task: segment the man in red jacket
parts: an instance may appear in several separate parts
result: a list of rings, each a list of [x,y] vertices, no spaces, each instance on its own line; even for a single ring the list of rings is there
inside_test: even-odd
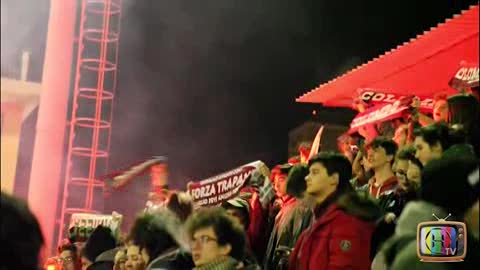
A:
[[[380,209],[371,201],[366,193],[362,196],[353,192],[349,182],[351,175],[351,166],[349,160],[341,154],[323,152],[309,160],[309,173],[306,179],[306,193],[316,201],[315,214],[315,222],[311,227],[302,233],[290,258],[289,270],[319,270],[326,269],[330,270],[341,269],[370,269],[369,253],[370,249],[370,241],[376,221],[381,215]]]

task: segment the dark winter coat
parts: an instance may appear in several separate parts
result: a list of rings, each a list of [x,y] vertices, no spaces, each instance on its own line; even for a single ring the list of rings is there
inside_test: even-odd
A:
[[[156,258],[147,266],[146,270],[183,270],[192,269],[194,266],[194,264],[190,254],[187,252],[180,249],[176,249],[165,253]]]
[[[279,258],[275,257],[276,252],[279,247],[289,249],[293,248],[300,235],[305,229],[309,227],[312,221],[313,214],[311,209],[302,201],[292,197],[285,201],[276,217],[273,229],[268,243],[264,266],[264,270],[277,269]]]
[[[383,210],[384,213],[394,213],[398,219],[400,215],[404,208],[407,203],[416,199],[417,195],[416,191],[410,191],[406,192],[398,188],[395,192],[380,196],[378,200],[379,207]],[[382,244],[389,238],[393,235],[395,230],[396,224],[395,222],[390,223],[386,223],[384,219],[381,219],[376,228],[372,237],[371,251],[370,256],[372,260],[377,253]]]

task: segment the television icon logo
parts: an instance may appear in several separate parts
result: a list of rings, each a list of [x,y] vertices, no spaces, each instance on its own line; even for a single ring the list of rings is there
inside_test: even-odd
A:
[[[448,262],[461,261],[465,258],[467,249],[467,235],[466,226],[463,222],[447,221],[444,219],[440,219],[437,221],[418,223],[417,230],[417,254],[421,261],[428,262]]]

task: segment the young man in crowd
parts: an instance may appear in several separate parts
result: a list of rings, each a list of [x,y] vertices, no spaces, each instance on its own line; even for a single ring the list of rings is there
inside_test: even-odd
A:
[[[382,195],[392,193],[396,188],[398,183],[392,169],[392,165],[394,160],[397,149],[397,144],[393,140],[382,137],[376,137],[371,143],[366,146],[367,152],[367,156],[369,164],[374,173],[373,178],[369,180],[368,189],[371,196],[377,199]]]
[[[410,166],[416,166],[409,163],[419,164],[419,161],[414,157],[415,153],[415,149],[412,147],[404,147],[398,151],[395,159],[394,168],[394,173],[398,180],[398,185],[394,192],[381,196],[378,200],[378,204],[385,214],[383,219],[378,223],[372,238],[371,258],[373,259],[381,245],[390,237],[393,235],[395,228],[395,220],[399,217],[405,206],[409,202],[416,199],[420,182],[418,178],[414,181],[408,178],[407,174]]]
[[[323,152],[309,160],[309,173],[306,179],[306,194],[314,199],[316,204],[315,211],[315,222],[310,228],[302,233],[296,244],[289,263],[289,269],[293,270],[316,269],[314,270],[333,269],[369,269],[370,263],[369,257],[371,237],[375,226],[375,221],[381,216],[381,212],[374,202],[367,195],[361,196],[354,193],[349,181],[352,175],[350,162],[345,156],[335,153]]]
[[[414,269],[444,270],[449,269],[476,269],[480,265],[478,231],[478,203],[479,181],[478,161],[474,158],[468,157],[456,157],[448,156],[429,162],[422,171],[422,184],[419,191],[419,199],[406,205],[397,223],[394,236],[387,241],[377,255],[372,266],[373,270],[389,269],[393,270]],[[463,262],[447,263],[433,263],[420,261],[417,254],[417,227],[420,222],[437,221],[433,214],[440,218],[444,218],[451,214],[448,221],[461,221],[467,223],[467,253]]]
[[[418,119],[419,123],[423,126],[427,126],[436,123],[444,122],[446,123],[448,119],[449,109],[447,99],[447,95],[442,93],[440,94],[439,94],[434,97],[433,112],[433,119],[428,116],[421,113],[418,113]],[[417,108],[420,106],[420,101],[416,99],[413,105],[413,106]]]
[[[58,249],[58,256],[62,263],[62,270],[79,270],[81,269],[81,265],[80,260],[78,256],[78,252],[77,247],[73,244],[69,242],[62,244]]]
[[[416,152],[415,156],[422,164],[424,166],[429,162],[434,159],[439,159],[442,155],[444,151],[450,147],[449,133],[449,129],[448,125],[442,122],[443,123],[436,123],[419,129],[415,131],[415,136],[414,145]]]
[[[268,243],[264,261],[264,270],[278,269],[279,258],[276,254],[278,249],[289,249],[293,248],[299,236],[311,223],[311,212],[309,208],[304,205],[302,201],[297,199],[291,195],[287,193],[287,188],[288,174],[292,166],[289,164],[285,164],[281,168],[275,179],[274,186],[276,194],[280,201],[280,209],[275,218],[273,228]]]
[[[190,244],[192,252],[192,256],[196,270],[213,269],[235,269],[240,266],[245,254],[245,233],[241,225],[226,214],[225,210],[219,207],[201,209],[193,214],[187,222],[187,233],[191,240]]]

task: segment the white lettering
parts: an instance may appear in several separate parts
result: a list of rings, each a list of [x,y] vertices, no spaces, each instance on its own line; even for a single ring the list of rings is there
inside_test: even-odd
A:
[[[455,78],[459,79],[460,80],[471,82],[474,82],[479,81],[479,68],[474,67],[472,68],[462,68],[456,73]]]
[[[392,103],[396,101],[395,96],[396,95],[391,94],[387,94],[387,96],[385,100],[383,101],[387,102],[391,102]]]
[[[370,101],[372,97],[374,94],[374,92],[370,91],[366,91],[361,94],[361,99],[365,101]]]
[[[384,99],[385,98],[385,94],[381,93],[377,93],[373,96],[372,101],[380,101]]]
[[[456,253],[457,248],[452,248],[454,249],[450,248],[446,248],[446,255],[455,255]]]

